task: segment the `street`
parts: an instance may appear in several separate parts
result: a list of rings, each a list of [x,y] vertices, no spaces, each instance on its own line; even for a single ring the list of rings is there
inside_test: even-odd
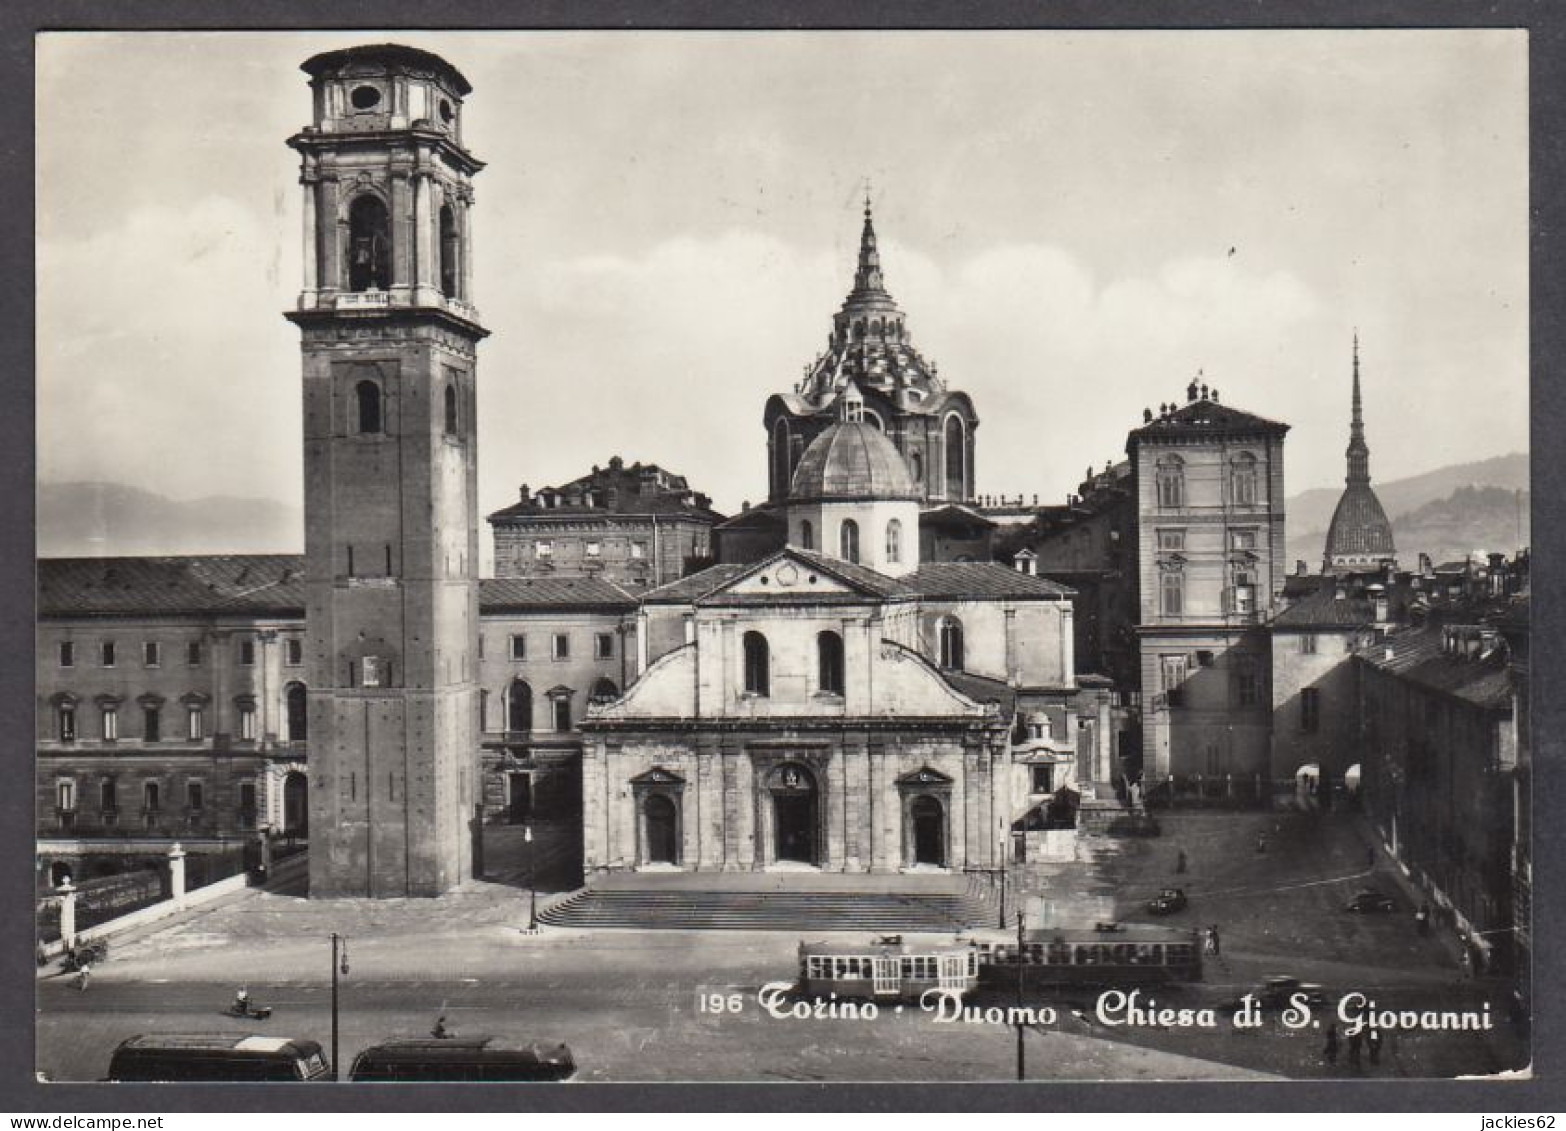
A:
[[[867,1019],[771,1017],[756,998],[763,984],[794,979],[798,935],[766,932],[564,931],[527,935],[528,895],[509,885],[477,882],[438,900],[312,902],[284,892],[267,892],[189,914],[176,924],[118,944],[85,993],[57,975],[39,980],[38,1068],[57,1080],[101,1079],[114,1046],[129,1035],[158,1031],[256,1031],[330,1042],[330,933],[348,936],[349,973],[341,979],[340,1067],[345,1074],[355,1051],[391,1036],[424,1036],[440,1013],[458,1033],[570,1044],[584,1080],[1007,1080],[1015,1073],[1014,1031],[1003,1023],[943,1023],[911,1006]],[[1508,1025],[1503,984],[1463,979],[1442,938],[1420,937],[1386,858],[1371,865],[1356,823],[1346,816],[1198,814],[1166,817],[1163,837],[1100,843],[1088,862],[1040,866],[1012,879],[1036,910],[1040,896],[1060,908],[1087,897],[1115,898],[1120,919],[1149,920],[1140,904],[1163,885],[1183,886],[1191,906],[1163,922],[1221,929],[1222,955],[1208,960],[1203,984],[1144,992],[1161,1006],[1214,1008],[1279,973],[1322,984],[1330,1007],[1354,990],[1391,1009],[1479,1011],[1489,999],[1493,1030],[1389,1034],[1377,1065],[1349,1063],[1346,1038],[1336,1065],[1321,1056],[1326,1015],[1296,1030],[1270,1015],[1258,1029],[1235,1029],[1229,1012],[1219,1012],[1216,1026],[1114,1027],[1096,1017],[1097,990],[1029,996],[1031,1004],[1054,1007],[1057,1019],[1026,1036],[1029,1079],[1234,1079],[1253,1075],[1431,1077],[1491,1073],[1525,1064],[1526,1053]],[[1376,886],[1399,899],[1399,911],[1380,915],[1349,915],[1342,904],[1363,886]],[[276,1013],[266,1022],[239,1023],[222,1012],[240,983]],[[975,996],[978,1007],[1011,1002],[1003,988]],[[1270,837],[1265,855],[1252,847],[1261,827]],[[1186,873],[1174,872],[1180,849],[1188,856]]]

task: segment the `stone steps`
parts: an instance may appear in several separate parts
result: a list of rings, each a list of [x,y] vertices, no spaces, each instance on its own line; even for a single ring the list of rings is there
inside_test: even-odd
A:
[[[539,919],[550,926],[581,928],[698,930],[951,931],[965,927],[989,925],[995,912],[981,899],[969,894],[826,891],[778,892],[671,890],[600,890],[587,888],[540,912]]]

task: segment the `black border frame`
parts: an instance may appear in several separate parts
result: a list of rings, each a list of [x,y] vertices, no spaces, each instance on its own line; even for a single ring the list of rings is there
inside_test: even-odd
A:
[[[1566,680],[1559,595],[1566,550],[1566,479],[1558,437],[1566,420],[1566,382],[1551,365],[1566,354],[1566,291],[1562,278],[1566,204],[1566,7],[1544,0],[974,0],[862,0],[851,8],[830,0],[789,0],[744,4],[681,0],[658,4],[626,0],[465,3],[460,0],[273,0],[262,8],[226,0],[12,0],[0,12],[0,138],[6,139],[8,208],[0,212],[0,260],[8,269],[8,285],[0,288],[0,329],[11,362],[0,378],[11,401],[0,417],[0,481],[9,503],[0,554],[0,630],[13,645],[0,660],[0,734],[33,734],[33,659],[35,570],[34,427],[34,34],[47,30],[679,30],[1136,29],[1211,30],[1318,28],[1525,28],[1529,34],[1531,281],[1530,294],[1531,466],[1533,506],[1533,713],[1534,807],[1543,816],[1561,801],[1562,702],[1549,692]],[[1566,1109],[1561,1077],[1561,947],[1561,892],[1566,863],[1566,822],[1535,819],[1535,1006],[1533,1078],[1519,1081],[1291,1081],[1276,1083],[1061,1082],[1018,1084],[596,1084],[547,1089],[506,1086],[281,1089],[252,1086],[38,1084],[32,1075],[34,980],[29,916],[12,913],[0,927],[0,998],[13,1054],[0,1063],[0,1107],[14,1113],[256,1111],[720,1111],[787,1110],[936,1111],[1419,1111],[1523,1113]],[[0,792],[0,843],[9,866],[0,871],[0,891],[13,909],[31,905],[33,818],[30,766],[27,788]],[[1474,394],[1482,396],[1486,375],[1474,374]]]

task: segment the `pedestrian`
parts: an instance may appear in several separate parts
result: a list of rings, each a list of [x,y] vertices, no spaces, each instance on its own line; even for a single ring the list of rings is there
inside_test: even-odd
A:
[[[1221,942],[1218,928],[1216,924],[1212,924],[1208,930],[1208,937],[1210,952],[1214,957],[1221,957]]]
[[[1383,1038],[1378,1029],[1371,1029],[1367,1035],[1366,1040],[1370,1064],[1374,1066],[1379,1065]]]
[[[1335,1066],[1337,1059],[1339,1039],[1336,1025],[1333,1021],[1327,1028],[1323,1050],[1323,1057],[1328,1064]]]
[[[1422,936],[1428,936],[1429,932],[1430,910],[1428,902],[1422,902],[1416,914],[1416,922],[1418,933]]]
[[[87,959],[83,959],[79,964],[77,973],[76,984],[79,991],[85,991],[89,984],[91,973],[91,961]]]
[[[1348,1039],[1348,1056],[1349,1064],[1355,1068],[1359,1068],[1361,1063],[1361,1052],[1363,1040],[1362,1034],[1359,1028],[1355,1028],[1351,1032]]]
[[[447,1039],[453,1036],[452,1032],[447,1028],[445,1015],[441,1015],[437,1019],[434,1026],[431,1031],[432,1038],[440,1039]]]
[[[1256,849],[1257,854],[1265,854],[1267,850],[1267,838],[1265,832],[1257,834]]]
[[[1182,848],[1178,850],[1175,871],[1178,874],[1184,874],[1187,870],[1187,856],[1185,850]]]
[[[1213,933],[1209,928],[1202,931],[1203,939],[1203,949],[1205,954],[1210,955],[1215,954]]]
[[[1473,977],[1473,961],[1469,947],[1464,943],[1460,956],[1460,975],[1463,980],[1467,980]]]

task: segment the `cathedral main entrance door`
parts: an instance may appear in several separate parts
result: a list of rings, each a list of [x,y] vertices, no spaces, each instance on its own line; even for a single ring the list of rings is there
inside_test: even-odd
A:
[[[775,834],[775,856],[776,860],[818,865],[818,796],[813,776],[802,766],[788,762],[773,772],[772,797]]]
[[[932,796],[920,796],[911,803],[911,815],[913,830],[915,865],[946,866],[944,816],[941,803]]]
[[[644,818],[646,823],[647,851],[648,863],[678,864],[677,814],[674,802],[662,794],[650,794],[644,804]]]

